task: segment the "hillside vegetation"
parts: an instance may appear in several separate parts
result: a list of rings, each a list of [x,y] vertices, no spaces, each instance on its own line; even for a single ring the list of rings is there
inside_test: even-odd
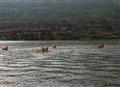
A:
[[[70,37],[73,33],[75,35],[75,38],[77,34],[77,39],[80,38],[80,33],[85,34],[89,37],[89,36],[94,38],[95,37],[102,35],[101,33],[115,33],[119,34],[120,28],[120,4],[119,0],[58,0],[38,0],[34,1],[22,0],[18,1],[20,0],[9,1],[11,0],[0,1],[1,6],[0,9],[0,30],[8,30],[12,29],[21,30],[21,29],[28,30],[26,29],[30,30],[39,29],[40,31],[46,29],[46,27],[48,31],[55,32],[56,28],[60,30],[57,32],[66,32],[66,34],[62,36],[64,36],[67,40],[66,36]],[[119,37],[119,35],[116,36]],[[105,36],[100,36],[103,37]],[[22,25],[22,29],[21,27]]]

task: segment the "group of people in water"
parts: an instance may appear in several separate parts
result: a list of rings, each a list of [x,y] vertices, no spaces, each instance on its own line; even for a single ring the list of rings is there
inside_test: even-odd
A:
[[[8,51],[8,46],[6,46],[0,45],[0,49],[3,51]],[[41,48],[41,52],[43,53],[47,52],[45,53],[48,53],[49,49],[48,47],[44,48],[45,47]],[[55,43],[52,47],[52,48],[56,49],[57,47]]]
[[[41,50],[39,50],[43,53],[48,53],[49,52],[49,48],[47,47],[43,48],[45,47],[41,48]],[[100,49],[105,47],[105,44],[101,43],[103,44],[99,44],[98,43],[97,48]],[[4,51],[8,51],[8,46],[2,46],[4,47],[0,47],[1,50]],[[54,44],[52,47],[54,49],[58,48],[57,47],[55,43]]]
[[[41,50],[42,53],[46,53],[44,52],[48,53],[49,52],[49,48],[48,47],[44,48],[44,46]],[[52,47],[54,49],[58,48],[57,47],[55,43]]]
[[[99,49],[104,48],[105,44],[101,43],[103,44],[98,44],[97,47]]]

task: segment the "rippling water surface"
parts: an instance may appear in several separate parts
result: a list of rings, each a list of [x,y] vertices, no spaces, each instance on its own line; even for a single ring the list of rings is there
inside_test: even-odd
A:
[[[36,50],[42,47],[50,46],[54,43],[51,41],[1,41],[1,44],[2,43],[9,46],[9,51],[0,51],[0,87],[120,87],[120,41],[116,40],[110,41],[111,40],[107,41],[54,41],[57,43],[58,47],[59,48],[55,49],[50,48],[48,53],[41,53]],[[105,48],[101,49],[97,49],[95,45],[99,43],[106,43]]]

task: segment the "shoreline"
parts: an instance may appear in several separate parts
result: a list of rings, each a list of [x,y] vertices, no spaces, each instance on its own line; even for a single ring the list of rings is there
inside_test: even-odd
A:
[[[3,41],[21,41],[19,42],[26,41],[37,41],[35,42],[40,41],[51,41],[49,42],[58,41],[101,41],[108,40],[106,41],[113,40],[120,40],[120,39],[82,39],[80,40],[0,40],[0,42]]]

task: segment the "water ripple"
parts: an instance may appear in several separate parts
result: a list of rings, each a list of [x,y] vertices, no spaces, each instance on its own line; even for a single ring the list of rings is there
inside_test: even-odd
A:
[[[59,41],[56,43],[62,44],[56,49],[50,49],[50,53],[44,53],[36,52],[36,48],[37,50],[39,48],[39,44],[44,43],[46,44],[46,42],[18,42],[14,42],[10,41],[12,42],[2,42],[8,45],[11,49],[7,52],[1,52],[0,50],[0,86],[3,87],[120,87],[120,46],[118,42],[116,40],[114,43],[110,40],[108,46],[107,46],[103,49],[97,49],[95,44],[88,42],[70,42],[70,41],[63,43],[65,42],[59,42]],[[52,41],[48,43],[47,46],[51,45]],[[94,41],[94,43],[99,43],[96,41]],[[108,42],[104,41],[104,43],[108,43]]]

